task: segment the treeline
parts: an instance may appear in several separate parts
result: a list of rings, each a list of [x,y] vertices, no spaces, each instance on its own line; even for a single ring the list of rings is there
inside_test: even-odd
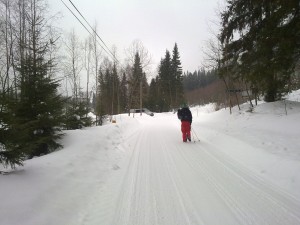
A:
[[[222,80],[219,79],[215,81],[206,86],[185,92],[185,96],[188,101],[190,105],[204,105],[210,103],[216,103],[216,110],[224,107],[226,102],[226,97],[225,88],[224,84]],[[240,101],[244,100],[239,97],[238,101],[242,102]],[[234,106],[237,102],[233,102]]]
[[[98,115],[101,123],[101,118],[106,115],[113,115],[121,113],[130,112],[130,108],[138,108],[147,107],[149,89],[149,85],[146,79],[146,73],[143,71],[142,66],[143,62],[141,60],[140,53],[136,51],[133,62],[133,65],[127,65],[126,68],[121,68],[119,71],[117,68],[116,62],[109,61],[107,58],[104,66],[103,64],[99,71],[99,76],[97,80],[97,89],[96,93],[95,100],[93,107],[95,110],[96,115]]]
[[[183,85],[184,89],[185,97],[190,105],[200,105],[207,104],[213,102],[218,103],[218,105],[223,104],[226,99],[224,98],[225,90],[224,84],[218,75],[218,71],[216,69],[206,70],[203,67],[201,70],[195,71],[192,73],[188,71],[184,73],[183,80]]]
[[[183,83],[184,91],[187,92],[200,88],[203,88],[218,80],[219,79],[217,71],[214,69],[206,71],[203,67],[201,70],[195,71],[192,73],[188,71],[184,73],[183,78]]]
[[[128,112],[133,108],[147,108],[156,112],[165,112],[179,107],[187,98],[190,103],[200,103],[210,101],[221,101],[222,99],[231,106],[239,100],[237,91],[246,90],[256,98],[262,94],[266,101],[274,101],[281,98],[281,96],[295,88],[299,88],[300,48],[300,6],[298,0],[256,1],[249,0],[229,1],[220,15],[222,26],[215,42],[210,43],[210,51],[206,54],[213,70],[207,71],[202,69],[193,73],[187,72],[183,75],[178,47],[175,43],[172,54],[167,50],[158,67],[157,76],[147,83],[147,67],[150,63],[150,55],[139,41],[134,41],[127,51],[126,64],[120,64],[115,48],[108,57],[99,46],[96,33],[91,34],[83,42],[73,30],[66,35],[62,34],[53,24],[58,21],[55,15],[47,15],[47,0],[0,0],[0,163],[12,167],[22,164],[23,160],[51,152],[60,147],[59,140],[63,134],[63,129],[76,129],[92,125],[92,120],[87,113],[92,112],[96,115],[96,125],[101,124],[106,115]],[[96,23],[93,30],[97,32]]]
[[[209,59],[215,59],[215,65],[228,90],[235,90],[237,84],[245,90],[251,90],[255,96],[262,95],[266,101],[275,101],[281,98],[281,96],[292,90],[299,81],[299,70],[295,68],[299,67],[300,45],[300,7],[299,0],[294,0],[260,1],[240,0],[238,1],[228,1],[225,10],[221,12],[221,32],[217,35],[219,43],[212,49],[215,55]]]
[[[128,64],[125,68],[121,68],[118,70],[115,62],[106,60],[104,64],[100,67],[99,74],[97,81],[97,92],[93,108],[95,108],[96,115],[100,118],[105,115],[111,115],[128,112],[133,109],[147,108],[155,112],[166,112],[171,110],[180,106],[184,100],[184,94],[182,80],[182,71],[180,58],[177,44],[175,43],[172,54],[167,50],[164,58],[162,58],[157,72],[157,76],[150,81],[150,86],[147,81],[147,75],[143,68],[145,63],[145,56],[141,56],[141,53],[146,51],[137,51],[135,54],[132,66]]]

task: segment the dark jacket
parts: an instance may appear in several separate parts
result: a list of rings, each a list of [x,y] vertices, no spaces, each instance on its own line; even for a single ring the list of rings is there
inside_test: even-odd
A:
[[[181,109],[178,109],[177,115],[179,120],[180,119],[182,121],[190,121],[188,122],[192,123],[192,115],[190,110],[188,109],[190,108],[185,107]]]

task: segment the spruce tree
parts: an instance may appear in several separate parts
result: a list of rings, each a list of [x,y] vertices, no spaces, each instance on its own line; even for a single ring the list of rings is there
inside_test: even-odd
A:
[[[126,96],[124,96],[126,91],[126,76],[123,84],[121,84],[117,69],[116,63],[112,63],[107,61],[105,65],[98,78],[97,85],[97,98],[98,100],[96,110],[96,114],[101,118],[105,115],[113,115],[119,113],[121,109],[125,107],[126,102],[124,103]]]
[[[26,57],[24,62],[22,68],[18,68],[23,79],[20,85],[21,92],[20,101],[15,101],[12,107],[14,114],[12,128],[13,131],[20,134],[15,138],[15,144],[13,148],[17,151],[25,152],[31,159],[31,157],[49,153],[61,146],[57,141],[61,137],[62,113],[63,104],[64,102],[62,97],[56,92],[59,85],[57,80],[51,78],[48,73],[52,65],[52,61],[45,60],[46,48],[44,48],[44,52],[40,51],[35,54],[31,54]]]
[[[136,53],[135,56],[134,64],[132,70],[132,76],[130,82],[130,100],[129,98],[130,103],[131,104],[129,104],[131,108],[139,108],[140,106],[140,83],[142,82],[143,76],[143,69],[142,69],[140,57],[138,53]]]
[[[158,85],[157,78],[155,79],[153,78],[150,83],[149,91],[148,106],[151,111],[156,112],[158,111],[159,102],[158,100],[160,99]]]
[[[172,80],[173,88],[172,86],[173,94],[173,98],[172,107],[179,107],[184,98],[183,85],[183,81],[182,70],[179,52],[178,49],[177,44],[176,42],[173,50],[172,59],[171,65],[172,63]]]
[[[10,166],[11,168],[15,168],[16,165],[23,165],[23,162],[26,158],[26,152],[22,151],[22,149],[16,149],[15,147],[16,143],[15,142],[15,138],[19,135],[17,130],[13,128],[13,118],[14,112],[11,106],[15,100],[16,99],[11,96],[1,93],[1,100],[2,106],[1,104],[0,119],[0,163],[4,165],[4,167]]]
[[[162,111],[168,111],[172,108],[171,107],[173,101],[172,90],[173,87],[172,78],[173,71],[172,68],[170,52],[166,49],[165,57],[161,61],[159,68],[159,75],[158,73],[159,78],[159,82],[161,98],[161,105],[160,107]]]
[[[121,80],[119,92],[120,104],[120,112],[124,113],[125,112],[127,111],[128,93],[126,92],[128,91],[127,88],[127,78],[125,73],[124,72]]]
[[[30,1],[23,5],[22,14],[22,24],[19,24],[22,31],[26,29],[26,33],[22,32],[23,37],[16,49],[20,50],[20,56],[15,58],[14,65],[16,69],[15,94],[6,102],[5,109],[0,111],[3,116],[0,127],[6,129],[1,131],[0,162],[7,166],[22,165],[24,159],[48,153],[60,147],[58,140],[61,136],[62,116],[62,109],[64,102],[63,98],[58,94],[57,89],[59,85],[57,80],[53,77],[53,58],[50,54],[50,49],[53,42],[51,38],[50,31],[51,25],[45,14],[46,10],[46,2],[42,0],[40,1]]]
[[[89,104],[86,100],[86,97],[83,96],[83,92],[79,92],[79,97],[75,98],[68,98],[67,100],[67,104],[66,111],[64,117],[64,128],[68,130],[80,129],[84,127],[88,127],[91,126],[92,122],[91,117],[87,116],[90,111]]]
[[[299,30],[300,24],[300,6],[298,0],[292,0],[287,2],[282,0],[274,1],[254,1],[246,0],[236,1],[228,1],[228,5],[226,9],[222,14],[222,23],[223,27],[220,35],[222,43],[224,44],[223,60],[223,69],[220,73],[224,76],[229,76],[233,80],[237,80],[250,83],[252,87],[260,90],[265,96],[265,100],[269,101],[273,101],[279,98],[281,94],[288,92],[290,88],[289,85],[291,77],[294,73],[296,64],[299,60],[300,38]]]

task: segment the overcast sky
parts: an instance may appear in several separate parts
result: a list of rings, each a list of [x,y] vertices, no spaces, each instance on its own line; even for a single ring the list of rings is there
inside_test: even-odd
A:
[[[75,5],[92,25],[97,21],[98,27],[98,34],[110,49],[115,44],[121,63],[124,59],[124,49],[128,48],[133,41],[139,39],[152,56],[153,65],[153,69],[156,69],[160,61],[165,55],[166,48],[172,53],[175,42],[177,43],[181,59],[183,70],[192,72],[198,69],[202,66],[203,55],[202,51],[206,41],[212,36],[210,29],[212,22],[218,20],[217,15],[218,3],[226,1],[224,0],[71,0]],[[51,9],[55,12],[62,11],[63,17],[58,24],[66,31],[70,31],[74,27],[77,34],[85,38],[88,34],[81,25],[62,3],[61,0],[48,0]],[[69,0],[63,0],[70,8],[72,7]]]

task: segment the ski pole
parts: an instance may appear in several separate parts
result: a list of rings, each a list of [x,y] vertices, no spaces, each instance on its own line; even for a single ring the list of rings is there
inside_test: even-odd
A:
[[[194,134],[198,140],[199,142],[200,140],[197,135],[194,129],[192,127],[192,133],[194,133]]]
[[[195,142],[195,140],[193,132],[190,133],[192,133],[192,137],[194,144]]]
[[[195,142],[195,138],[192,130],[192,126],[191,125],[191,129],[190,133],[191,131],[193,141]]]

